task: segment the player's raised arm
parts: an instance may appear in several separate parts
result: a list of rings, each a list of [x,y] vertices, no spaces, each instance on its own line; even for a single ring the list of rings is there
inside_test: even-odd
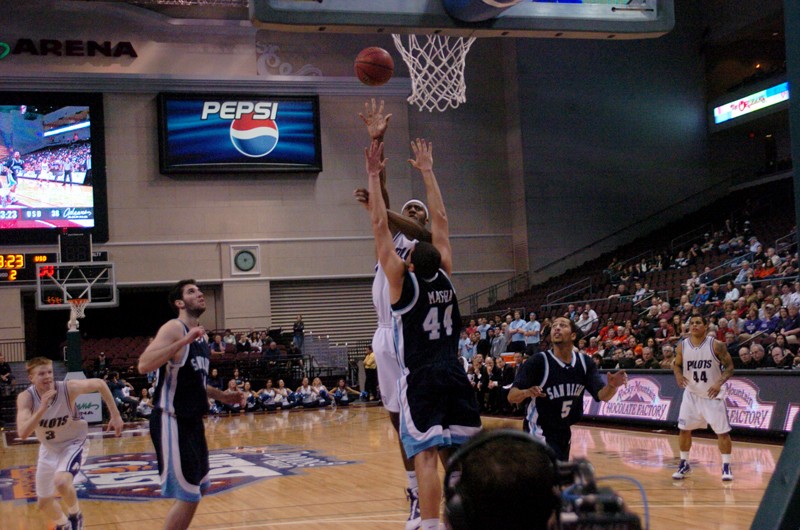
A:
[[[390,297],[393,302],[399,298],[402,287],[403,276],[405,272],[405,264],[395,251],[392,235],[389,229],[386,206],[382,196],[378,191],[380,184],[380,170],[386,165],[382,155],[383,149],[383,144],[373,140],[369,148],[365,149],[366,166],[368,177],[370,195],[369,208],[376,245],[378,260],[386,275],[390,285]]]
[[[159,368],[175,357],[180,350],[188,344],[203,336],[204,330],[201,326],[197,326],[184,335],[181,323],[177,320],[171,320],[163,325],[159,330],[154,340],[148,346],[139,358],[138,369],[140,374],[145,374]]]
[[[411,143],[414,159],[409,159],[409,163],[421,172],[426,190],[426,198],[431,220],[432,243],[437,249],[441,256],[441,267],[449,275],[452,269],[452,254],[449,236],[449,223],[440,189],[433,170],[432,144],[418,138]]]
[[[376,108],[376,100],[372,98],[370,107],[370,102],[365,102],[364,106],[365,108],[364,113],[359,113],[359,116],[366,125],[371,141],[376,141],[383,143],[388,124],[392,114],[388,114],[384,115],[384,102],[382,99]],[[390,202],[388,192],[386,185],[386,170],[384,165],[380,172],[380,188],[387,210],[390,208]],[[384,160],[383,150],[381,150],[381,160]]]

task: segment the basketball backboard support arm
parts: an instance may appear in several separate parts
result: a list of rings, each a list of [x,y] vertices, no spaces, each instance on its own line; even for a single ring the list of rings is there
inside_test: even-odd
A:
[[[441,0],[326,0],[319,2],[304,0],[250,0],[250,17],[254,26],[265,29],[294,32],[438,34],[468,37],[532,37],[637,39],[658,37],[667,33],[674,27],[674,0],[635,0],[596,4],[582,4],[526,1],[510,7],[491,20],[471,23],[461,21],[449,16]]]

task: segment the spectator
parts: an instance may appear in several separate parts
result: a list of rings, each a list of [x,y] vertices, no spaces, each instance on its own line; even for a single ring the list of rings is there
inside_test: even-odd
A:
[[[276,342],[273,339],[269,344],[268,348],[262,351],[261,359],[263,364],[266,366],[273,366],[275,362],[277,362],[280,356],[280,351]]]
[[[236,354],[243,354],[248,353],[252,350],[250,342],[245,334],[241,333],[236,336]]]
[[[706,284],[700,284],[698,291],[695,295],[692,301],[692,306],[697,308],[704,307],[708,301],[710,296],[710,293],[707,288]]]
[[[479,323],[477,327],[477,331],[479,332],[481,340],[489,340],[491,344],[491,339],[489,338],[488,331],[493,327],[488,324],[486,317],[479,318]]]
[[[296,349],[300,352],[302,352],[304,345],[304,324],[302,315],[298,315],[296,319],[293,324],[293,344]]]
[[[750,263],[746,260],[743,260],[740,265],[740,269],[734,281],[734,285],[742,285],[748,283],[752,278],[752,271],[750,267]]]
[[[210,350],[212,354],[221,354],[225,353],[226,349],[226,345],[222,340],[222,336],[219,334],[215,334],[213,338],[213,342],[211,342],[210,346]]]
[[[733,358],[734,362],[734,367],[737,369],[742,369],[750,370],[758,368],[754,360],[750,350],[747,346],[742,346],[739,350],[739,356]]]
[[[586,303],[584,307],[584,312],[585,310],[588,314],[589,319],[592,323],[596,322],[599,322],[597,313],[592,309],[590,304]],[[800,289],[800,287],[797,288]]]
[[[778,346],[774,346],[770,352],[773,363],[775,368],[788,369],[792,369],[794,362],[794,356],[786,350]]]
[[[368,400],[372,400],[377,399],[378,393],[378,388],[377,365],[374,353],[371,346],[367,346],[367,354],[364,360],[365,376],[365,390],[368,396]]]
[[[730,301],[735,302],[740,298],[740,293],[736,285],[731,281],[726,282],[726,289],[725,294],[724,301]]]
[[[506,414],[510,412],[510,405],[507,399],[508,394],[515,377],[514,368],[507,364],[503,357],[498,357],[496,361],[496,370],[499,374],[500,386],[500,397],[498,405],[500,414]]]
[[[635,360],[635,368],[644,369],[657,369],[661,367],[658,361],[654,357],[652,349],[646,346],[642,350],[642,357]]]
[[[506,338],[504,334],[500,328],[490,328],[488,335],[491,339],[491,345],[490,352],[492,357],[499,358],[502,353],[506,352]]]
[[[787,315],[783,321],[778,324],[777,333],[784,336],[789,344],[794,345],[798,343],[798,336],[800,333],[800,315],[797,314],[799,310],[797,305],[791,304],[786,310]]]
[[[138,400],[130,396],[130,390],[134,388],[124,380],[120,380],[118,372],[112,372],[110,375],[111,379],[107,384],[121,413],[124,412],[130,414],[137,410]]]
[[[99,378],[105,378],[109,373],[110,364],[106,357],[105,351],[101,351],[98,356],[94,361],[94,377]]]
[[[138,415],[143,418],[149,418],[152,413],[153,408],[152,403],[152,399],[148,392],[148,389],[142,388],[140,395],[139,402],[136,411]]]
[[[332,394],[336,404],[339,406],[348,406],[350,402],[354,401],[359,397],[359,392],[353,389],[346,384],[346,380],[344,378],[340,378],[337,383],[337,385]]]
[[[578,328],[582,331],[584,335],[590,332],[596,322],[596,319],[592,319],[589,314],[588,310],[584,309],[581,313],[576,322]]]
[[[223,378],[219,374],[218,368],[212,368],[209,376],[207,381],[207,385],[216,388],[222,392],[224,386],[224,382]]]
[[[232,404],[228,404],[224,403],[220,404],[221,409],[223,412],[232,413],[244,412],[244,408],[246,404],[246,396],[242,395],[242,400]],[[229,394],[240,394],[240,388],[237,384],[236,379],[229,379],[228,385],[224,393]]]
[[[510,351],[518,351],[522,352],[526,349],[524,330],[526,323],[521,317],[520,311],[514,311],[514,320],[509,323],[508,330],[511,337],[509,347]]]
[[[762,329],[763,322],[758,317],[758,310],[752,307],[747,314],[747,318],[744,323],[743,333],[742,333],[740,338],[743,340],[747,340],[751,338]]]
[[[467,335],[471,337],[474,333],[478,332],[478,327],[477,323],[475,319],[470,319],[469,324],[466,328]]]
[[[662,369],[667,369],[672,370],[674,361],[675,359],[673,346],[669,345],[665,345],[662,349],[662,359],[659,364]]]
[[[750,352],[752,356],[755,367],[757,369],[769,368],[774,367],[774,363],[771,357],[765,355],[764,347],[760,344],[755,343],[750,346]]]
[[[232,331],[230,329],[226,329],[224,333],[224,335],[222,339],[225,344],[235,345],[236,343],[236,338]]]
[[[7,397],[11,396],[15,379],[12,372],[10,364],[5,359],[4,354],[0,351],[0,397]]]
[[[525,324],[523,333],[526,346],[525,347],[525,352],[529,357],[539,352],[540,340],[541,324],[536,319],[536,313],[532,312],[529,315],[529,321]]]

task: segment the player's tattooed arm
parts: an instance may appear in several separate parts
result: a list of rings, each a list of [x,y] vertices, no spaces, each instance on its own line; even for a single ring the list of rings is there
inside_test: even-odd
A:
[[[673,371],[675,375],[677,384],[680,388],[684,388],[688,385],[688,380],[683,374],[682,348],[682,344],[678,344],[675,354],[675,359],[673,365]]]
[[[733,376],[734,372],[734,368],[732,359],[724,342],[714,340],[714,349],[715,354],[719,360],[723,371],[717,382],[709,388],[708,395],[709,398],[716,398],[725,382]]]

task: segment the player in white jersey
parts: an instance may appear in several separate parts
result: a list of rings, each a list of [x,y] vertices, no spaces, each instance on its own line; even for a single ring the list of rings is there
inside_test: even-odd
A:
[[[673,368],[678,385],[684,389],[678,424],[679,430],[680,461],[678,470],[672,475],[674,479],[682,479],[692,471],[689,462],[689,454],[692,443],[692,430],[711,426],[718,438],[718,446],[722,456],[722,481],[732,481],[731,460],[732,444],[730,434],[731,429],[726,411],[724,383],[734,374],[733,362],[724,343],[708,336],[707,329],[708,322],[706,316],[694,315],[689,320],[690,336],[684,339],[678,344]]]
[[[83,528],[83,520],[73,482],[74,478],[78,473],[88,450],[86,443],[88,428],[86,421],[81,419],[75,406],[75,399],[80,395],[99,391],[108,408],[111,418],[106,430],[114,429],[117,436],[121,435],[123,422],[107,384],[101,379],[71,380],[63,382],[54,382],[52,361],[41,356],[27,361],[26,366],[31,383],[30,387],[17,396],[17,433],[23,440],[34,433],[40,444],[36,477],[36,490],[39,508],[47,518],[55,523],[56,530],[77,530]],[[67,507],[67,515],[56,501],[57,492]]]
[[[393,321],[388,283],[384,272],[378,262],[372,289],[373,302],[378,318],[378,327],[373,337],[372,346],[376,359],[381,400],[388,413],[395,431],[399,433],[399,418],[400,408],[398,394],[398,383],[402,372],[393,332]],[[419,240],[431,242],[431,235],[425,226],[429,217],[427,207],[420,200],[412,199],[404,204],[400,214],[392,211],[387,212],[396,252],[404,261]],[[367,127],[371,140],[382,143],[392,114],[383,114],[384,106],[383,100],[378,107],[374,99],[369,103],[365,103],[365,112],[359,115]],[[409,530],[415,529],[420,519],[417,499],[418,487],[413,461],[408,458],[401,442],[399,442],[401,454],[408,479],[407,496],[410,502],[410,512],[406,527]],[[363,187],[354,191],[354,195],[369,211],[369,191]],[[386,172],[382,169],[380,174],[381,192],[388,210],[389,198],[386,186]]]

